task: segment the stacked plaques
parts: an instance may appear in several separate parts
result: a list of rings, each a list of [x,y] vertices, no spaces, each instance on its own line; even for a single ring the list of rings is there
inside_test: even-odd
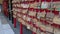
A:
[[[39,1],[38,3],[37,0],[14,0],[12,1],[13,5],[13,17],[16,18],[17,18],[17,20],[25,26],[26,26],[26,28],[36,33],[37,34],[53,34],[57,33],[55,34],[60,34],[59,32],[60,32],[60,30],[58,33],[58,31],[59,29],[55,27],[59,27],[60,29],[60,20],[59,22],[60,18],[60,15],[58,13],[60,12],[54,12],[57,10],[53,11],[55,10],[49,10],[50,6],[50,2],[45,2],[47,1],[43,2],[45,1],[41,2],[40,0]],[[52,8],[54,8],[53,5]],[[54,4],[53,2],[52,4]],[[56,29],[55,30],[55,28],[56,28]],[[56,33],[56,31],[57,31],[57,32]]]

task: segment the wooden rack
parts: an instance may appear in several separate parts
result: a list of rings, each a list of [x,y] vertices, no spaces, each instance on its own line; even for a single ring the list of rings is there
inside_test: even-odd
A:
[[[24,24],[27,27],[27,29],[31,30],[33,33],[32,34],[39,34],[40,33],[41,34],[43,32],[44,34],[48,34],[49,32],[50,34],[56,34],[54,33],[55,29],[59,29],[60,28],[60,24],[56,24],[56,23],[54,23],[53,21],[50,21],[50,20],[46,20],[46,15],[47,15],[47,13],[51,12],[51,10],[48,9],[48,8],[42,9],[41,7],[40,9],[34,7],[34,8],[30,8],[30,6],[32,4],[36,2],[36,3],[39,3],[40,2],[39,0],[38,1],[37,0],[34,0],[34,1],[24,1],[22,2],[21,1],[19,2],[17,1],[17,2],[12,2],[13,5],[13,10],[12,10],[13,11],[13,17],[14,17],[14,27],[16,27],[16,20],[18,20],[20,22],[20,34],[23,34],[23,31],[22,30]],[[56,11],[56,10],[52,10],[52,13],[54,14],[54,18],[56,15],[59,15],[59,11]],[[29,6],[28,8],[24,8],[21,6],[21,4],[28,4]],[[38,13],[40,12],[40,13],[42,13],[43,16],[41,18],[38,19],[37,16]],[[51,2],[51,0],[46,0],[46,2]],[[51,28],[51,31],[49,31],[49,28]],[[44,2],[44,0],[41,1],[41,2]],[[54,3],[56,0],[53,0]],[[38,24],[40,24],[39,26]],[[39,31],[38,31],[39,28]],[[14,4],[16,4],[14,5]],[[17,6],[17,5],[19,5]],[[18,6],[20,6],[18,7]],[[25,11],[25,10],[27,10]],[[36,29],[34,30],[34,29]],[[58,0],[57,0],[58,1]],[[30,5],[29,5],[30,4]],[[23,10],[24,10],[24,11]],[[49,18],[50,19],[50,18]],[[50,26],[50,27],[49,26]],[[49,27],[49,28],[48,28]],[[32,28],[32,29],[31,28]],[[48,29],[48,30],[47,30]],[[38,31],[38,32],[37,31]],[[40,32],[39,32],[40,31]]]

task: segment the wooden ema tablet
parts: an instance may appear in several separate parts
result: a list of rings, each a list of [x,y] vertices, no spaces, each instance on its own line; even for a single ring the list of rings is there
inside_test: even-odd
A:
[[[27,29],[31,30],[31,24],[30,26],[27,22],[26,25]]]
[[[55,16],[53,20],[53,22],[60,25],[60,20],[59,16]]]
[[[40,26],[41,30],[46,31],[46,26],[42,24]]]
[[[40,16],[44,18],[46,14],[46,11],[45,10],[41,11],[41,12]]]
[[[60,27],[60,25],[56,24],[52,22],[49,23],[49,22],[45,22],[45,24],[51,24],[51,26],[55,27],[55,28],[59,28]],[[43,23],[44,24],[44,23]],[[52,24],[51,23],[52,23]]]
[[[24,8],[29,8],[29,4],[21,4],[21,7]]]
[[[26,21],[31,21],[31,18],[27,16],[26,19]]]
[[[47,22],[48,21],[52,21],[54,17],[54,13],[50,12],[47,12],[46,17]]]
[[[31,20],[31,21],[33,25],[33,30],[35,33],[37,28],[38,27],[36,23],[38,22],[36,21],[38,20],[35,19]],[[35,31],[34,30],[35,28]]]
[[[49,21],[48,21],[44,18],[39,20],[41,21],[39,22],[43,22],[41,23],[47,25],[50,24]]]
[[[31,11],[30,10],[28,15],[32,16],[36,16],[36,12]]]
[[[44,22],[48,25],[54,24],[53,23],[53,21],[47,21],[47,20]]]
[[[24,15],[23,14],[22,19],[26,20],[26,15]]]
[[[13,8],[13,11],[18,11],[18,9],[17,8]]]
[[[27,29],[28,29],[32,31],[33,31],[33,25],[32,25],[27,22],[26,23]]]
[[[26,25],[26,23],[22,18],[18,18],[18,21],[22,23],[24,25]]]
[[[18,9],[17,13],[18,11],[18,13],[22,12],[22,9]]]
[[[47,24],[49,23],[47,23],[45,18],[41,18],[40,21],[41,22],[46,25]]]
[[[23,14],[27,14],[28,10],[29,9],[23,9],[22,12]]]
[[[26,26],[26,23],[22,18],[21,23]]]
[[[56,1],[58,2],[53,2],[54,7],[53,5],[54,8],[59,8],[60,6],[60,1]]]
[[[35,18],[32,18],[33,25],[34,24],[35,24],[39,21]]]
[[[37,4],[31,3],[30,4],[30,8],[34,8],[35,6],[34,5],[38,4],[36,3]]]
[[[35,18],[34,17],[31,21],[34,27],[36,27],[36,28],[40,26],[40,22]]]
[[[17,17],[21,17],[22,19],[26,20],[27,16],[26,18],[27,14],[24,14],[20,12],[18,12]]]
[[[31,21],[29,22],[28,20],[26,24],[30,25],[30,30],[33,31],[33,25]]]
[[[48,17],[50,10],[46,10],[46,20],[50,21],[49,20],[49,17]]]
[[[17,19],[20,23],[21,21],[20,22],[21,18],[17,18]]]
[[[13,11],[13,14],[16,15],[18,13],[15,11]]]
[[[39,29],[41,34],[41,32],[42,32],[46,34],[47,31],[46,31],[42,29],[41,30],[41,26]]]
[[[21,21],[19,20],[23,20],[22,19],[18,17],[17,19],[20,23]]]
[[[29,16],[36,17],[36,10],[32,9],[29,9],[28,14]]]
[[[22,17],[23,15],[18,13],[17,16],[18,17]]]
[[[12,8],[12,11],[15,11],[15,8]]]
[[[33,2],[35,3],[30,3],[30,8],[36,8],[34,9],[38,8],[39,3],[37,2]]]
[[[17,7],[21,7],[21,5],[20,4],[16,4]]]
[[[12,3],[16,2],[13,0]]]
[[[58,11],[54,11],[55,16],[53,20],[53,22],[55,22],[57,24],[59,24],[59,12]],[[57,22],[54,21],[56,20]]]
[[[41,9],[37,11],[37,19],[41,20],[40,19],[40,18],[44,18],[46,14],[46,11],[42,9]]]
[[[50,25],[46,25],[46,31],[53,33],[54,28],[51,26]]]
[[[43,9],[49,8],[50,6],[50,2],[42,2],[41,7]]]
[[[36,9],[37,15],[37,19],[40,19],[40,12],[41,8],[40,10]]]
[[[39,27],[36,32],[36,34],[40,34],[41,32],[39,29]]]
[[[42,23],[39,21],[37,21],[36,23],[36,27],[37,25],[39,28]]]
[[[14,18],[16,18],[16,15],[13,15]]]
[[[60,29],[54,28],[54,34],[60,34]]]
[[[33,27],[33,32],[37,33],[36,32],[36,27]]]
[[[11,5],[16,7],[16,4]]]

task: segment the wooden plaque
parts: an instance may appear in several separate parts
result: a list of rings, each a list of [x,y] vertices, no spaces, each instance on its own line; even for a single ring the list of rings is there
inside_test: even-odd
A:
[[[19,4],[17,4],[17,7],[21,7],[21,5]]]
[[[42,24],[41,23],[40,28],[45,31],[46,31],[46,26]]]
[[[19,14],[18,12],[17,17],[22,17],[22,14]]]
[[[16,15],[18,13],[15,11],[13,11],[13,14]]]
[[[29,10],[25,9],[21,11],[23,12],[21,13],[27,14],[27,11]]]
[[[35,24],[39,21],[35,18],[32,19],[33,24]]]
[[[29,10],[28,15],[32,16],[36,16],[36,12],[32,11],[30,11]]]
[[[39,11],[37,14],[37,18],[40,19],[41,16],[39,15],[41,15]]]
[[[16,18],[16,15],[13,15],[14,18]]]
[[[22,17],[25,21],[26,19],[26,15],[23,15]]]
[[[26,19],[26,21],[31,21],[31,18],[27,16]]]
[[[52,12],[48,12],[46,15],[46,20],[48,20],[52,21],[54,17],[54,14]]]
[[[37,29],[35,28],[37,27],[33,27],[33,32],[36,32]]]
[[[39,30],[38,28],[36,33],[38,34],[41,34],[40,28]]]
[[[30,3],[30,8],[37,8],[38,4],[36,1],[35,3],[31,4]]]
[[[37,21],[36,23],[36,27],[37,25],[39,28],[42,23],[39,21]]]
[[[46,27],[46,31],[54,33],[53,32],[53,27],[52,27],[48,25]]]
[[[21,20],[22,24],[25,25],[26,25],[26,22],[23,20]]]
[[[30,31],[31,28],[29,24],[25,24],[27,25],[27,29],[29,29]]]
[[[41,7],[43,9],[49,8],[50,7],[50,3],[48,2],[42,2]]]
[[[29,8],[29,4],[21,4],[21,7],[25,8]]]
[[[40,15],[41,17],[45,17],[46,13],[45,11],[41,12]]]
[[[54,34],[60,34],[60,29],[56,29],[55,27],[54,32]]]
[[[55,16],[53,20],[53,23],[59,24],[60,26],[60,17],[59,16]]]
[[[21,18],[16,19],[20,22],[21,22]]]

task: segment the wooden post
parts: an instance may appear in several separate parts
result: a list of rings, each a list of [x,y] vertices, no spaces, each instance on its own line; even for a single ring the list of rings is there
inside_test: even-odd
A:
[[[21,22],[20,25],[20,34],[23,34],[23,26]]]
[[[14,26],[15,29],[16,27],[16,18],[13,18]]]

